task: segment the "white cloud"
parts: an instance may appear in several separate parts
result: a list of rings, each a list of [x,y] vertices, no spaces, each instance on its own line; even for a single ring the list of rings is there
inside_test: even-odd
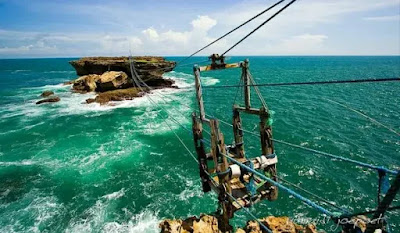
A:
[[[217,22],[216,20],[209,17],[210,16],[204,15],[206,16],[197,16],[199,17],[191,22],[192,25],[194,30],[200,30],[207,31],[209,30],[217,24]]]
[[[142,31],[143,36],[142,40],[145,41],[144,46],[146,48],[151,48],[152,51],[156,51],[155,54],[167,54],[165,55],[187,54],[191,53],[195,50],[214,40],[214,38],[209,36],[209,31],[217,24],[217,20],[214,19],[206,15],[202,15],[191,21],[192,26],[190,30],[184,31],[176,31],[172,30],[162,31],[157,31],[154,27],[150,27]],[[140,48],[139,50],[135,52],[141,52]],[[223,46],[225,41],[222,41]]]
[[[400,19],[400,15],[388,15],[390,16],[385,16],[369,17],[364,17],[363,19],[367,21],[377,21],[381,22],[392,21],[399,21]]]
[[[324,43],[328,38],[328,36],[315,34],[316,35],[310,34],[304,34],[300,35],[294,36],[288,39],[284,39],[277,47],[278,47],[281,53],[287,54],[291,54],[295,55],[304,54],[309,55],[307,54],[324,53],[330,53],[330,51],[327,51],[324,47]],[[273,53],[273,48],[271,48],[271,49]]]
[[[200,15],[190,21],[185,18],[187,14],[178,10],[167,15],[166,11],[150,16],[143,10],[129,9],[129,5],[120,4],[96,5],[92,6],[93,11],[86,11],[91,6],[79,5],[72,5],[57,9],[78,9],[77,14],[95,18],[102,29],[98,29],[85,33],[65,32],[50,32],[46,33],[9,31],[0,29],[0,56],[12,55],[31,56],[40,56],[44,55],[53,56],[121,55],[128,55],[130,48],[134,55],[188,55],[256,14],[267,7],[264,1],[255,0],[234,4],[228,8]],[[392,36],[385,33],[385,37],[375,36],[371,39],[373,34],[365,36],[356,32],[370,30],[363,28],[357,28],[351,29],[353,21],[363,19],[365,25],[373,21],[389,22],[400,19],[398,15],[374,17],[362,17],[364,13],[377,15],[377,11],[399,6],[399,0],[387,0],[383,1],[369,0],[326,0],[322,1],[310,0],[302,0],[294,4],[234,49],[229,54],[257,55],[302,54],[312,55],[327,54],[396,54],[400,52],[398,43],[400,35],[400,29],[391,27]],[[278,9],[275,9],[205,50],[199,55],[205,55],[216,52],[223,52]],[[133,15],[141,20],[125,20]],[[384,47],[371,45],[371,41]],[[185,20],[179,20],[182,16]]]
[[[159,38],[158,32],[152,27],[151,27],[147,29],[142,31],[142,33],[150,39],[150,40],[157,41]]]

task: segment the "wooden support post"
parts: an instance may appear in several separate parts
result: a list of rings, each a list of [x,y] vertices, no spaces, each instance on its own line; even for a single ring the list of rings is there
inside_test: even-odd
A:
[[[211,190],[210,183],[210,178],[206,172],[207,171],[208,171],[207,159],[204,145],[202,139],[203,139],[202,130],[202,124],[198,119],[195,112],[193,112],[192,115],[192,126],[193,136],[195,147],[197,153],[199,168],[203,192],[208,192]]]
[[[262,154],[266,156],[274,153],[274,150],[272,138],[272,129],[270,125],[268,124],[269,114],[263,106],[260,110],[260,130],[261,148]],[[272,186],[271,184],[267,183],[266,184],[266,185],[270,192],[268,196],[268,200],[273,201],[277,199],[278,195],[278,190],[276,186]],[[273,180],[278,180],[276,179],[277,171],[276,164],[272,164],[274,165],[267,166],[264,170]]]
[[[251,108],[250,93],[250,80],[248,76],[248,74],[249,62],[247,58],[242,64],[242,76],[244,83],[244,89],[245,107],[246,109],[250,109]]]
[[[392,183],[392,184],[387,193],[383,199],[379,204],[377,210],[378,211],[374,213],[372,221],[368,224],[365,233],[372,233],[376,230],[374,229],[379,229],[383,228],[383,225],[385,222],[383,218],[386,211],[389,207],[394,199],[396,195],[400,190],[400,172],[398,172]]]
[[[260,111],[260,130],[261,146],[262,154],[265,155],[273,154],[274,152],[272,138],[272,130],[270,126],[268,124],[269,115],[267,111],[263,108],[261,108]]]
[[[236,156],[240,158],[244,158],[245,156],[243,141],[243,136],[242,125],[239,111],[235,108],[238,106],[234,106],[233,109],[233,130],[235,142],[235,146]]]
[[[226,151],[225,146],[223,134],[220,132],[219,127],[218,121],[214,119],[210,119],[211,135],[211,153],[216,164],[216,172],[225,172],[229,167],[227,159],[224,155],[227,155]],[[226,193],[232,194],[232,190],[229,182],[229,178],[226,176],[223,180],[219,180],[219,201],[223,211],[221,218],[221,227],[223,231],[230,231],[231,227],[229,223],[229,219],[233,217],[234,212],[234,208],[231,201]]]
[[[195,81],[195,87],[197,100],[199,108],[200,114],[200,118],[203,122],[205,119],[205,113],[203,100],[201,84],[200,75],[200,70],[198,66],[196,64],[193,69],[194,73]]]

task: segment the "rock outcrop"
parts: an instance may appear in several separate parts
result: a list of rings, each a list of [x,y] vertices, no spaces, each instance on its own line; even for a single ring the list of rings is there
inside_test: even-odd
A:
[[[121,71],[110,71],[104,73],[101,75],[94,74],[86,75],[80,77],[73,82],[73,90],[77,92],[83,93],[96,91],[97,92],[104,92],[113,90],[129,88],[133,86],[132,79],[128,77],[126,73]]]
[[[39,96],[43,97],[47,97],[55,94],[54,93],[53,91],[46,90],[48,91],[45,91]]]
[[[73,89],[74,91],[82,93],[91,92],[95,91],[97,86],[95,82],[99,79],[100,75],[92,74],[88,75],[85,75],[80,77],[74,81],[73,82]]]
[[[133,83],[132,79],[128,77],[128,76],[125,72],[119,71],[120,72],[114,71],[104,72],[97,80],[96,83],[96,91],[99,92],[103,92],[112,90],[121,89],[132,87]]]
[[[91,103],[96,102],[101,104],[105,104],[109,102],[110,101],[114,101],[131,100],[136,97],[140,97],[144,95],[144,94],[140,89],[136,88],[128,88],[126,89],[114,90],[101,93],[100,93],[93,99],[88,99],[87,98],[86,103]]]
[[[159,224],[162,233],[223,233],[218,226],[218,220],[216,217],[208,215],[201,215],[200,218],[192,217],[185,220],[165,220]],[[315,226],[311,224],[304,226],[299,225],[294,223],[287,217],[278,217],[270,216],[263,219],[258,220],[266,226],[274,233],[318,233]],[[266,231],[262,229],[257,221],[248,221],[245,227],[236,229],[236,233],[266,233]]]
[[[129,57],[85,57],[75,61],[71,61],[70,63],[75,69],[78,75],[80,76],[92,74],[96,74],[100,75],[108,71],[122,71],[126,73],[129,77],[132,77],[130,66]],[[175,62],[170,61],[166,61],[165,58],[161,57],[141,56],[143,57],[133,57],[133,63],[138,74],[144,81],[156,79],[162,79],[162,74],[173,70],[176,64]],[[154,80],[153,82],[155,85],[156,83]]]
[[[49,103],[56,102],[60,101],[60,98],[57,96],[54,96],[44,99],[41,100],[36,102],[36,104]]]
[[[143,95],[139,91],[134,89],[134,85],[131,72],[129,58],[127,57],[87,57],[74,61],[69,62],[76,70],[77,74],[82,76],[73,81],[64,84],[72,84],[73,91],[80,93],[95,92],[100,94],[94,99],[90,99],[86,100],[86,103],[90,103],[97,102],[103,104],[109,101],[116,101],[130,99]],[[166,72],[171,71],[175,66],[175,62],[167,61],[161,57],[133,57],[133,62],[136,70],[140,78],[149,86],[153,88],[167,88],[165,87],[175,88],[173,79],[165,79],[161,76]]]

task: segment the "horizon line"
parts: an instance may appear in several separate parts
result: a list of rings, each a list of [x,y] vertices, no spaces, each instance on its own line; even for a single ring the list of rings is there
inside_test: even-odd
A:
[[[400,55],[400,54],[394,54],[362,55],[348,55],[350,54],[344,55],[339,54],[335,55],[234,55],[224,56],[227,57],[281,57],[386,57],[384,56],[391,57],[399,57]],[[0,57],[0,60],[24,59],[62,59],[73,58],[94,57],[126,57],[130,55],[114,55],[116,56],[106,55],[103,56],[99,55],[95,55],[93,56],[56,56],[50,57],[52,56],[34,57]],[[134,55],[133,57],[149,56],[150,57],[187,57],[187,55]],[[209,57],[206,55],[199,55],[197,56],[192,56],[195,57]]]

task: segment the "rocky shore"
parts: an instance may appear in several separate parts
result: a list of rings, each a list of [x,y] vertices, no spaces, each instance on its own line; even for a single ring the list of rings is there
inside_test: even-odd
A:
[[[201,215],[199,218],[195,217],[188,218],[184,220],[177,219],[173,220],[165,220],[161,222],[159,226],[161,230],[161,233],[225,233],[220,230],[218,224],[218,220],[215,216],[207,215]],[[274,233],[318,233],[318,232],[315,226],[311,224],[304,226],[296,224],[287,217],[278,217],[271,216],[258,220],[266,226]],[[236,229],[235,233],[266,233],[266,231],[262,229],[257,221],[248,221],[245,227]]]
[[[132,77],[129,59],[128,57],[86,57],[70,62],[79,77],[76,79],[63,84],[72,85],[72,92],[82,93],[95,92],[98,96],[86,100],[87,104],[96,102],[102,104],[106,104],[110,101],[116,101],[129,100],[145,95],[139,88],[135,87]],[[149,86],[154,89],[165,88],[177,88],[174,84],[174,80],[162,78],[162,75],[166,72],[172,71],[177,63],[171,61],[167,61],[162,57],[142,56],[140,57],[133,57],[133,64],[140,78]],[[46,91],[40,96],[46,98],[37,102],[37,104],[59,101],[59,97],[48,94],[52,91]],[[150,91],[144,88],[144,92]]]

